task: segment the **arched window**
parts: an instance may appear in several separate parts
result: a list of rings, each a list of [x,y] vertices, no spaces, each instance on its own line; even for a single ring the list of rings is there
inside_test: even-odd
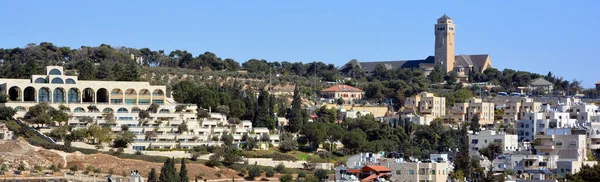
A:
[[[27,110],[25,108],[21,106],[17,106],[16,108],[15,106],[15,110],[18,112],[23,112]]]
[[[26,87],[24,90],[23,97],[24,95],[24,101],[36,101],[36,92],[35,88],[31,87]]]
[[[76,88],[71,88],[70,90],[69,88],[68,95],[68,102],[71,103],[76,103],[80,102],[79,90]]]
[[[41,88],[38,92],[38,101],[41,102],[49,102],[50,100],[50,94],[49,89],[44,87],[45,88]]]
[[[36,83],[48,83],[48,81],[46,79],[42,78],[38,78],[33,82]]]
[[[60,78],[53,78],[51,81],[51,83],[56,84],[64,84],[64,81]]]
[[[102,110],[104,111],[101,112],[108,113],[113,112],[115,111],[111,108],[108,107]]]
[[[51,71],[50,69],[49,75],[62,75],[61,71],[57,69],[52,69]]]
[[[85,112],[85,111],[82,107],[78,107],[74,109],[74,112]]]
[[[55,88],[53,92],[54,97],[53,98],[54,103],[64,103],[65,101],[65,97],[64,90],[61,88]]]
[[[10,90],[8,91],[9,95],[9,99],[12,101],[21,101],[22,95],[21,89],[19,88],[20,87],[14,86],[8,89]]]
[[[71,79],[72,78],[67,78],[66,80],[66,84],[76,84],[75,80]]]
[[[125,108],[119,108],[117,112],[118,113],[128,113],[128,110]]]
[[[132,113],[138,113],[142,110],[141,109],[137,107],[133,107],[132,109]]]
[[[563,142],[562,140],[557,140],[556,143],[557,146],[562,146]]]

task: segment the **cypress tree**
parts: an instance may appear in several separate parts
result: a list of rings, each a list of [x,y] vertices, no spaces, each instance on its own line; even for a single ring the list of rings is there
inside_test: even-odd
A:
[[[149,174],[148,178],[148,182],[158,182],[158,176],[157,176],[155,168],[152,168]]]
[[[180,181],[185,182],[186,182],[190,181],[187,174],[187,170],[186,166],[185,161],[183,158],[181,161],[181,164],[179,176]]]
[[[296,84],[294,91],[293,99],[292,103],[292,107],[291,111],[288,115],[289,124],[287,128],[286,128],[289,132],[294,133],[298,132],[302,127],[303,123],[303,115],[301,105],[302,103],[298,87]]]
[[[459,139],[460,143],[459,144],[459,149],[457,154],[455,158],[455,171],[462,171],[468,179],[470,176],[471,169],[470,163],[469,142],[468,140],[467,125],[466,123],[463,123],[460,131],[461,135]]]
[[[257,103],[257,107],[256,114],[254,117],[253,122],[253,127],[266,127],[270,129],[271,130],[275,128],[275,121],[273,113],[272,105],[270,101],[270,95],[268,91],[264,89],[260,91]]]
[[[179,178],[178,173],[177,175],[177,170],[175,166],[175,162],[176,162],[175,158],[173,157],[171,161],[169,170],[171,179],[170,181],[180,181]]]
[[[169,169],[171,161],[171,160],[169,157],[165,162],[161,168],[161,172],[159,177],[159,181],[170,181],[170,179],[169,174],[170,176]]]

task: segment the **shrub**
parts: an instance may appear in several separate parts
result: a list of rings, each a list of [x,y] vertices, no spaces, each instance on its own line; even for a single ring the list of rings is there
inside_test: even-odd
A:
[[[293,178],[290,174],[286,174],[284,175],[279,178],[280,182],[292,182]]]
[[[35,166],[34,164],[34,171],[37,172],[41,172],[43,170],[42,166],[36,164]]]
[[[283,173],[285,170],[285,165],[283,163],[279,163],[276,167],[275,165],[275,171],[277,171],[279,173]]]
[[[218,177],[221,177],[224,173],[224,171],[223,170],[219,170],[214,174]]]
[[[262,171],[259,166],[254,165],[252,166],[251,166],[248,172],[248,177],[252,179],[253,179],[262,175]]]
[[[60,167],[55,164],[52,164],[48,169],[54,172],[59,172],[60,171]]]
[[[194,152],[193,154],[192,152],[191,159],[193,161],[197,161],[198,158],[200,154],[196,152]]]
[[[273,177],[275,173],[273,169],[271,168],[265,168],[265,175],[268,177]]]
[[[142,151],[138,150],[135,152],[135,155],[142,155],[143,154]]]
[[[102,173],[102,169],[101,168],[97,168],[92,171],[96,174],[98,174]]]
[[[78,171],[78,165],[72,165],[69,169],[74,172]]]
[[[18,167],[17,170],[22,171],[26,170],[25,165],[23,162],[21,162]]]

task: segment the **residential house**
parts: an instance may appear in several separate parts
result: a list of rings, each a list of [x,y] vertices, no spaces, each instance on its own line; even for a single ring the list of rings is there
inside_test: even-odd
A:
[[[343,84],[338,84],[330,87],[321,91],[321,96],[323,99],[327,99],[331,101],[334,104],[336,100],[340,98],[344,100],[344,101],[348,103],[357,101],[363,99],[365,92],[361,89],[347,85]]]
[[[495,111],[494,103],[490,102],[485,102],[480,98],[474,98],[476,97],[470,99],[464,103],[455,103],[453,107],[448,110],[447,120],[451,122],[458,123],[466,121],[468,122],[472,120],[473,117],[478,116],[480,124],[494,124],[494,109]]]
[[[524,98],[518,97],[520,98],[509,100],[505,105],[504,109],[503,122],[506,123],[515,123],[523,117],[526,113],[533,112],[538,112],[542,110],[542,103],[538,102],[534,102],[533,99],[529,98]]]
[[[469,134],[470,147],[472,151],[473,150],[478,151],[478,150],[486,147],[490,144],[495,142],[496,143],[500,143],[505,152],[512,151],[516,151],[518,148],[518,139],[517,135],[512,135],[504,132],[489,130],[485,130],[487,131],[483,131],[473,134]]]

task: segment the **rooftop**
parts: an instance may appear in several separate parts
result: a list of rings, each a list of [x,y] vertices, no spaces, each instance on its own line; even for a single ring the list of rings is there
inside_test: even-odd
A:
[[[333,86],[332,86],[326,89],[322,90],[322,92],[362,92],[364,91],[358,88],[347,85],[342,84],[338,84]]]

